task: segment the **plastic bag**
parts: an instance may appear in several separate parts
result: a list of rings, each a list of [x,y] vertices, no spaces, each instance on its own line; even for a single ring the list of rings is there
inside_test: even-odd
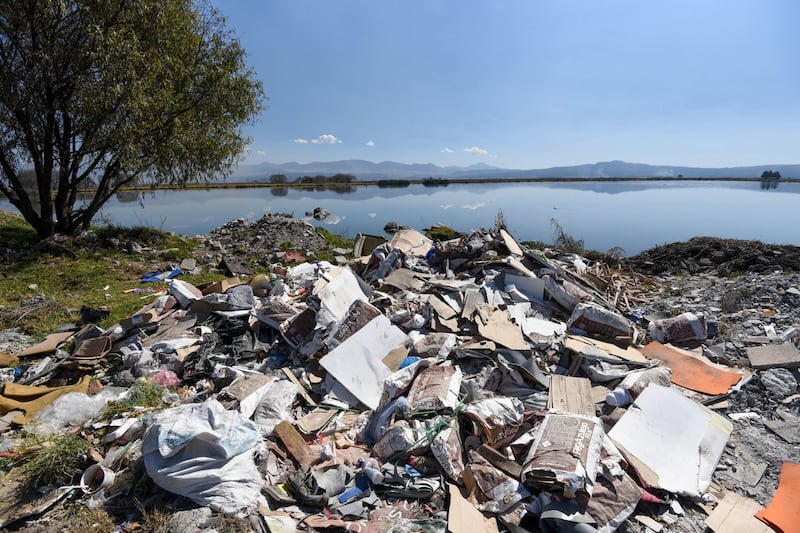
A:
[[[258,428],[262,435],[267,436],[272,435],[275,426],[283,420],[292,420],[290,409],[299,391],[299,387],[288,379],[284,379],[272,383],[256,409],[253,418]]]
[[[34,417],[31,424],[37,434],[54,435],[59,434],[72,427],[84,425],[87,421],[102,415],[108,403],[117,397],[125,389],[113,388],[106,388],[93,396],[82,393],[74,392],[65,394],[56,399],[52,404],[39,411]]]
[[[257,427],[252,421],[244,420],[238,412],[226,410],[217,400],[211,399],[199,404],[189,404],[165,410],[158,414],[144,436],[142,450],[147,473],[154,482],[167,491],[189,498],[198,504],[229,514],[252,510],[260,500],[260,490],[265,481],[255,466],[252,450],[261,440]]]

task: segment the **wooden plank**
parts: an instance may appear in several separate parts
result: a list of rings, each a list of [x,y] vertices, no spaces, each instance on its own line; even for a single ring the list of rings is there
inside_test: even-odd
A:
[[[584,415],[592,417],[595,416],[595,408],[590,379],[585,378],[573,377],[555,374],[551,375],[548,402],[548,408],[558,410],[562,412]]]
[[[300,382],[288,367],[283,367],[282,369],[288,379],[298,386],[299,392],[309,406],[315,406],[316,402],[311,398],[303,384]]]
[[[482,456],[494,466],[517,480],[521,479],[522,465],[509,459],[493,448],[483,443],[478,450],[478,453]]]
[[[287,449],[288,451],[297,462],[303,465],[311,465],[319,458],[313,451],[300,434],[289,422],[284,420],[275,426],[274,432]]]
[[[738,533],[773,533],[772,529],[753,516],[763,508],[755,501],[732,492],[727,492],[724,497],[705,521],[706,525],[713,531],[722,533],[734,531]]]

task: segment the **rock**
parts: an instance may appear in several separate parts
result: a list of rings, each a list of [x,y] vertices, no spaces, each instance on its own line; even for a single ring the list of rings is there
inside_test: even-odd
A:
[[[134,241],[128,241],[126,244],[126,251],[129,253],[138,255],[143,253],[143,247],[138,243]]]
[[[760,375],[761,382],[767,390],[769,394],[777,399],[783,399],[797,392],[798,384],[795,378],[791,372],[784,368],[776,368],[764,371]]]
[[[205,527],[213,515],[212,510],[207,507],[198,507],[200,508],[174,512],[171,517],[167,525],[167,531],[171,533],[182,533],[188,531],[196,531]]]

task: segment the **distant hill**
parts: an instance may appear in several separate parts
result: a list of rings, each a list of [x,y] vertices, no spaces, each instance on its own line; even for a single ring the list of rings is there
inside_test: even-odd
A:
[[[515,178],[604,178],[609,177],[632,178],[684,177],[689,178],[758,178],[766,170],[778,171],[785,178],[800,178],[800,164],[781,164],[740,167],[710,168],[679,166],[653,165],[620,161],[612,161],[570,166],[523,170],[517,169],[506,169],[480,164],[463,167],[454,166],[442,167],[432,164],[410,164],[387,161],[377,163],[364,160],[343,160],[339,161],[302,163],[293,162],[281,163],[263,163],[255,165],[240,165],[230,178],[234,180],[253,181],[267,181],[272,174],[284,174],[290,179],[306,175],[332,175],[338,173],[350,174],[361,180],[405,178],[409,179],[430,177],[441,178],[480,179]]]

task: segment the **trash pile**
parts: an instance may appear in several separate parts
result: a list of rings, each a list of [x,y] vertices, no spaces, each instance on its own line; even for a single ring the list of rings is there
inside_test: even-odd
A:
[[[17,484],[4,482],[0,527],[7,527],[43,513],[68,496],[93,509],[140,498],[144,480],[192,505],[227,515],[248,516],[255,531],[488,532],[703,531],[706,525],[714,531],[791,531],[800,517],[792,502],[800,482],[796,451],[784,458],[777,493],[766,508],[716,480],[726,469],[734,423],[725,413],[734,395],[756,379],[774,384],[785,407],[769,429],[793,445],[798,443],[796,369],[800,364],[797,327],[749,341],[747,365],[723,356],[714,340],[725,325],[713,317],[688,311],[658,315],[649,309],[664,287],[655,279],[569,254],[553,258],[521,247],[503,227],[439,243],[412,229],[398,229],[389,240],[371,239],[373,246],[340,266],[325,262],[272,265],[271,272],[195,286],[169,274],[158,279],[166,288],[136,314],[103,331],[91,322],[67,326],[18,354],[1,356],[0,452],[12,456],[25,434],[82,435],[92,446],[79,485],[39,487],[32,501]],[[204,529],[204,513],[190,527]],[[86,309],[86,318],[103,316]],[[118,531],[136,530],[130,522]]]

